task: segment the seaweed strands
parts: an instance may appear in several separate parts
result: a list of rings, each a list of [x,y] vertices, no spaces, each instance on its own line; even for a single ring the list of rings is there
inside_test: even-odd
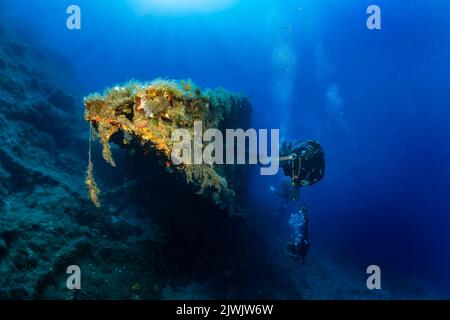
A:
[[[85,182],[86,185],[88,190],[89,197],[94,204],[97,208],[101,207],[100,201],[99,198],[100,190],[97,185],[94,179],[93,173],[92,152],[92,137],[93,135],[92,124],[89,124],[90,128],[89,135],[89,142],[88,161],[88,165]]]

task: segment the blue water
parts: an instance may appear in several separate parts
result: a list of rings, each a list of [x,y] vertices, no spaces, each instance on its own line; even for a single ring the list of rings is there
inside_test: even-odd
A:
[[[229,7],[201,12],[171,8],[162,11],[137,9],[135,1],[111,0],[5,0],[2,14],[24,37],[60,58],[72,80],[74,93],[78,94],[80,118],[83,111],[80,97],[130,79],[148,80],[162,76],[176,79],[189,78],[204,87],[222,87],[250,95],[253,108],[253,126],[260,128],[281,128],[283,139],[317,139],[326,149],[327,173],[322,182],[302,192],[303,201],[309,205],[311,220],[311,241],[317,246],[339,254],[365,271],[365,266],[377,263],[388,277],[404,276],[408,279],[420,279],[430,291],[450,297],[450,96],[450,3],[446,1],[328,0],[236,0]],[[278,208],[279,202],[267,189],[279,179],[255,176],[253,191],[255,206],[267,208],[259,219],[265,219]],[[69,4],[78,4],[82,11],[82,30],[66,30],[66,9]],[[382,30],[366,29],[366,7],[375,3],[382,8]],[[278,229],[266,233],[267,240],[277,235]]]

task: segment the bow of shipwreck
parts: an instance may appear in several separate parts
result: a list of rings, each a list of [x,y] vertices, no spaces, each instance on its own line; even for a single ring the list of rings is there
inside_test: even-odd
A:
[[[108,89],[102,94],[94,93],[84,99],[85,111],[85,120],[90,123],[91,133],[91,140],[98,138],[103,148],[102,153],[104,160],[112,166],[116,166],[110,143],[114,143],[122,148],[131,149],[149,158],[148,165],[139,168],[144,176],[147,170],[161,173],[156,180],[163,179],[168,174],[176,176],[172,188],[179,189],[188,185],[193,197],[202,197],[216,206],[232,214],[245,214],[247,188],[249,178],[248,167],[244,165],[216,164],[176,164],[170,159],[174,144],[171,134],[177,129],[184,129],[194,137],[194,123],[201,120],[203,132],[211,128],[223,130],[240,128],[246,130],[250,124],[251,105],[245,97],[227,92],[223,89],[202,90],[190,81],[156,80],[150,83],[131,82]],[[97,206],[101,205],[101,193],[94,179],[91,150],[89,150],[89,163],[86,181],[90,197]],[[150,188],[158,188],[159,182],[154,181]],[[175,202],[177,193],[173,192]]]

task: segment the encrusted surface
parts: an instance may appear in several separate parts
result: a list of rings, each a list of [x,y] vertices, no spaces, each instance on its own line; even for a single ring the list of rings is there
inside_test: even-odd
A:
[[[232,128],[242,124],[248,126],[250,106],[245,98],[229,93],[223,89],[209,90],[203,91],[189,80],[184,81],[162,80],[156,80],[150,83],[131,82],[106,90],[103,95],[93,94],[85,98],[85,119],[91,123],[103,146],[103,157],[110,165],[116,166],[109,143],[113,136],[120,136],[120,140],[114,139],[120,145],[125,147],[136,142],[151,156],[158,157],[165,169],[184,176],[187,182],[193,185],[198,193],[210,199],[217,205],[234,213],[237,211],[238,204],[236,190],[232,185],[239,185],[238,181],[233,181],[237,176],[238,171],[242,173],[244,168],[232,165],[230,169],[226,168],[222,165],[200,164],[181,164],[175,165],[171,160],[171,154],[173,146],[172,134],[177,128],[186,130],[194,137],[194,125],[195,121],[201,121],[203,132],[210,128]],[[95,200],[97,196],[95,186],[93,186],[92,167],[89,168],[87,183],[91,196]],[[242,119],[248,122],[243,123]]]

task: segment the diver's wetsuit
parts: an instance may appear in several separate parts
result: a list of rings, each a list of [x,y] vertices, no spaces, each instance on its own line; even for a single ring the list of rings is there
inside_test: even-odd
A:
[[[318,142],[312,140],[297,142],[293,144],[284,142],[280,151],[281,155],[280,160],[282,163],[282,168],[285,175],[291,177],[293,185],[297,187],[304,186],[310,186],[320,181],[324,177],[325,167],[324,151]]]

